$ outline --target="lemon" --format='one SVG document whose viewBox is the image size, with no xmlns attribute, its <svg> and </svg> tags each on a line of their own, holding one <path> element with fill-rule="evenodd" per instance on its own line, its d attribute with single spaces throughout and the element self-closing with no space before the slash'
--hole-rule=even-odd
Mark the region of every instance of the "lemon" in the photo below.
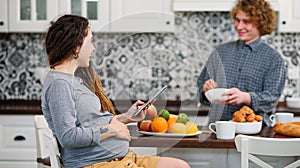
<svg viewBox="0 0 300 168">
<path fill-rule="evenodd" d="M 159 112 L 159 117 L 162 117 L 167 120 L 170 118 L 170 114 L 168 110 L 164 109 Z"/>
<path fill-rule="evenodd" d="M 186 122 L 185 127 L 186 125 L 187 130 L 187 134 L 193 134 L 197 132 L 198 130 L 198 128 L 196 124 L 192 122 L 188 122 L 190 121 Z"/>
<path fill-rule="evenodd" d="M 168 118 L 176 118 L 176 120 L 178 116 L 174 114 L 170 114 L 170 117 Z"/>
<path fill-rule="evenodd" d="M 171 133 L 180 134 L 186 134 L 187 132 L 186 126 L 182 123 L 175 123 L 169 128 L 169 132 Z"/>
<path fill-rule="evenodd" d="M 182 113 L 180 113 L 179 115 L 178 113 L 177 122 L 185 124 L 185 123 L 189 121 L 189 119 L 187 115 L 188 114 Z"/>
</svg>

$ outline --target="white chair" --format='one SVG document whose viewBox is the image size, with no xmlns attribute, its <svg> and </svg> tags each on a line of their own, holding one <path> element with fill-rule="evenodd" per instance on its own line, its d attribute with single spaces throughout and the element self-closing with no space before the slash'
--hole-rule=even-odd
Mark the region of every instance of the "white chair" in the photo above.
<svg viewBox="0 0 300 168">
<path fill-rule="evenodd" d="M 56 139 L 53 135 L 51 130 L 49 128 L 47 122 L 44 117 L 43 115 L 35 115 L 34 118 L 36 132 L 37 152 L 37 158 L 39 158 L 42 160 L 46 160 L 50 155 L 50 158 L 51 168 L 61 168 L 62 166 L 60 162 L 60 155 L 58 145 Z M 49 167 L 44 164 L 40 163 L 38 163 L 38 167 L 40 168 Z"/>
<path fill-rule="evenodd" d="M 272 166 L 253 155 L 275 156 L 300 156 L 300 138 L 273 138 L 261 137 L 242 135 L 237 135 L 235 139 L 235 144 L 238 152 L 241 152 L 241 168 L 248 168 L 249 164 L 249 160 L 260 166 L 264 168 L 272 168 Z M 300 166 L 300 159 L 299 159 L 288 165 L 284 168 L 295 168 Z"/>
</svg>

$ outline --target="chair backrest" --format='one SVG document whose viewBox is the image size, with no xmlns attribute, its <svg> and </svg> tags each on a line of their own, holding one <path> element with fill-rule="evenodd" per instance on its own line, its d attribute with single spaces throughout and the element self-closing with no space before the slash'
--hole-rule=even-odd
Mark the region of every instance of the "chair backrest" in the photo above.
<svg viewBox="0 0 300 168">
<path fill-rule="evenodd" d="M 34 118 L 36 132 L 37 152 L 37 157 L 40 158 L 46 158 L 50 156 L 50 158 L 51 168 L 60 168 L 62 167 L 60 161 L 60 155 L 58 145 L 56 139 L 53 135 L 51 130 L 49 128 L 46 120 L 43 115 L 35 115 Z"/>
<path fill-rule="evenodd" d="M 237 135 L 235 139 L 235 144 L 238 152 L 241 152 L 241 167 L 244 168 L 248 168 L 249 163 L 248 161 L 250 160 L 256 164 L 262 167 L 266 168 L 270 168 L 273 166 L 271 166 L 265 162 L 253 155 L 277 156 L 300 156 L 300 138 L 273 138 L 261 137 L 242 135 Z M 298 160 L 286 166 L 286 168 L 288 168 L 300 166 L 300 160 Z"/>
</svg>

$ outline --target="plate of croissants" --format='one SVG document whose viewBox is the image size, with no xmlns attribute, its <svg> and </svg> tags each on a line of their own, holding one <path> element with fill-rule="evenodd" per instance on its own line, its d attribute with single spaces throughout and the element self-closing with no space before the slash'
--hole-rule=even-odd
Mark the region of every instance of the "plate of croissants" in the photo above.
<svg viewBox="0 0 300 168">
<path fill-rule="evenodd" d="M 260 115 L 256 115 L 252 109 L 247 106 L 243 106 L 242 108 L 235 112 L 234 111 L 233 117 L 231 121 L 236 122 L 236 133 L 239 134 L 256 134 L 260 132 L 262 128 L 262 116 Z"/>
</svg>

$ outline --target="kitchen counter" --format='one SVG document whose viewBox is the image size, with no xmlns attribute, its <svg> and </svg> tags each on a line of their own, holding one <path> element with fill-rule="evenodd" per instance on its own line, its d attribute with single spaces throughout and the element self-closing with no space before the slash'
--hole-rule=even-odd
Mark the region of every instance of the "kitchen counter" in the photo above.
<svg viewBox="0 0 300 168">
<path fill-rule="evenodd" d="M 236 150 L 235 144 L 234 140 L 217 140 L 215 134 L 210 133 L 206 131 L 207 127 L 200 127 L 199 126 L 200 130 L 205 130 L 205 132 L 198 136 L 181 138 L 150 136 L 143 135 L 136 132 L 137 128 L 136 126 L 129 126 L 131 132 L 132 138 L 129 144 L 131 148 L 136 149 L 146 149 L 141 153 L 144 153 L 148 148 L 150 154 L 153 154 L 164 157 L 174 157 L 182 159 L 188 162 L 192 168 L 207 167 L 216 167 L 229 168 L 241 168 L 241 153 Z M 296 160 L 297 158 L 293 156 L 289 157 L 271 156 L 257 156 L 274 167 L 284 167 L 288 164 Z M 279 135 L 273 132 L 272 128 L 268 127 L 263 127 L 262 131 L 258 134 L 252 135 L 253 136 L 281 138 L 288 138 L 287 136 Z M 250 165 L 250 167 L 258 167 L 255 165 Z M 153 149 L 155 149 L 155 153 L 154 154 Z"/>
<path fill-rule="evenodd" d="M 6 114 L 13 115 L 23 114 L 24 115 L 31 115 L 42 114 L 41 107 L 41 101 L 39 100 L 1 100 L 0 103 L 0 115 Z M 205 116 L 208 114 L 209 108 L 210 107 L 206 106 L 198 107 L 197 102 L 195 101 L 156 101 L 154 105 L 158 108 L 156 109 L 161 109 L 165 108 L 169 110 L 170 112 L 174 114 L 178 114 L 178 112 L 183 112 L 188 114 L 189 115 L 196 115 Z M 114 106 L 117 113 L 122 113 L 126 111 L 131 106 L 133 102 L 129 100 L 116 100 L 118 101 L 113 101 Z"/>
<path fill-rule="evenodd" d="M 21 115 L 19 114 L 26 115 L 31 115 L 42 114 L 41 107 L 41 101 L 39 100 L 1 100 L 0 103 L 0 115 L 4 114 L 15 115 Z"/>
<path fill-rule="evenodd" d="M 41 101 L 39 100 L 0 100 L 0 115 L 6 114 L 13 115 L 17 115 L 21 114 L 26 115 L 31 115 L 42 114 L 41 107 Z M 187 113 L 188 115 L 199 116 L 207 116 L 209 110 L 209 106 L 201 106 L 199 107 L 197 102 L 195 101 L 156 101 L 154 105 L 158 108 L 156 109 L 161 109 L 165 108 L 169 110 L 171 112 L 169 113 L 177 114 L 180 112 Z M 121 113 L 126 111 L 132 104 L 132 101 L 128 100 L 116 100 L 118 101 L 113 101 L 113 103 L 115 107 L 117 113 Z M 300 109 L 295 109 L 287 108 L 285 102 L 280 102 L 277 107 L 277 112 L 290 112 L 294 113 L 295 116 L 300 116 Z"/>
<path fill-rule="evenodd" d="M 231 140 L 220 140 L 216 139 L 216 135 L 209 132 L 207 127 L 200 127 L 199 130 L 204 130 L 203 133 L 198 136 L 182 138 L 165 137 L 155 136 L 151 136 L 143 135 L 137 132 L 137 127 L 132 125 L 129 127 L 131 134 L 132 138 L 130 142 L 130 146 L 133 147 L 161 147 L 166 148 L 170 147 L 175 148 L 215 148 L 236 149 L 235 144 L 233 139 Z M 283 138 L 288 136 L 279 135 L 274 133 L 271 127 L 263 127 L 261 132 L 258 134 L 252 135 L 255 136 L 266 137 L 270 137 Z"/>
</svg>

